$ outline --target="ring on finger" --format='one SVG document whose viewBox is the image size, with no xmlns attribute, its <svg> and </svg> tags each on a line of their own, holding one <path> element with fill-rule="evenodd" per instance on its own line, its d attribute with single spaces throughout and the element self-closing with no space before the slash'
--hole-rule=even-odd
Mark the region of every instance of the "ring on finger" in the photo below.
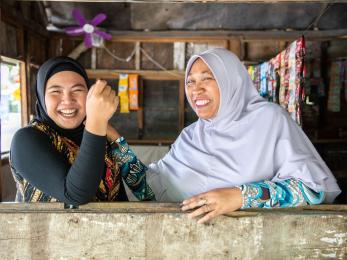
<svg viewBox="0 0 347 260">
<path fill-rule="evenodd" d="M 201 197 L 198 203 L 199 206 L 202 206 L 207 204 L 208 202 L 206 199 L 202 198 Z"/>
</svg>

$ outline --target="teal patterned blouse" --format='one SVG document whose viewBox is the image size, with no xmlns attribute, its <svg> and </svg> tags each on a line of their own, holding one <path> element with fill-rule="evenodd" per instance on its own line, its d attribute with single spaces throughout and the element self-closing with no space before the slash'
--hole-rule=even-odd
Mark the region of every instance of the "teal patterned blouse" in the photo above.
<svg viewBox="0 0 347 260">
<path fill-rule="evenodd" d="M 325 196 L 325 192 L 316 192 L 309 188 L 305 184 L 298 180 L 293 179 L 289 179 L 281 182 L 277 182 L 265 181 L 252 183 L 239 186 L 242 192 L 243 204 L 241 209 L 252 208 L 283 208 L 292 207 L 315 204 L 319 204 L 323 202 Z"/>
<path fill-rule="evenodd" d="M 112 154 L 116 160 L 120 165 L 120 171 L 122 178 L 131 190 L 138 200 L 142 201 L 147 200 L 155 200 L 155 196 L 153 192 L 146 182 L 146 172 L 148 168 L 141 162 L 130 148 L 126 141 L 124 137 L 121 137 L 111 143 Z"/>
</svg>

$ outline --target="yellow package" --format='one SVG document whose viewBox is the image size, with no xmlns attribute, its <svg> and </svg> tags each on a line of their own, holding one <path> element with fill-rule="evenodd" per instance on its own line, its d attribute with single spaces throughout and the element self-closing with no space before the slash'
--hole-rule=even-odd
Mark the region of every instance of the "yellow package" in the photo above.
<svg viewBox="0 0 347 260">
<path fill-rule="evenodd" d="M 136 74 L 133 74 L 129 75 L 129 106 L 130 110 L 138 110 L 139 108 L 139 94 L 138 79 L 138 75 Z"/>
<path fill-rule="evenodd" d="M 119 77 L 118 91 L 118 95 L 120 98 L 120 113 L 129 113 L 129 105 L 128 86 L 128 74 L 120 74 Z"/>
</svg>

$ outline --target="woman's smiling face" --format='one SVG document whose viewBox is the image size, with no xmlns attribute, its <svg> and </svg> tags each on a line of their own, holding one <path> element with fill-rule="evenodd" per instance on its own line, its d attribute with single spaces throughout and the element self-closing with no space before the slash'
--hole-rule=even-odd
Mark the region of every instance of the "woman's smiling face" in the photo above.
<svg viewBox="0 0 347 260">
<path fill-rule="evenodd" d="M 63 71 L 55 74 L 47 81 L 45 89 L 45 103 L 48 116 L 60 127 L 66 129 L 73 129 L 79 126 L 85 118 L 86 114 L 86 101 L 88 90 L 84 78 L 76 72 L 68 71 Z"/>
<path fill-rule="evenodd" d="M 188 75 L 186 85 L 186 90 L 187 96 L 194 110 L 199 118 L 206 119 L 210 119 L 214 118 L 217 114 L 219 109 L 220 103 L 220 93 L 218 85 L 214 77 L 212 72 L 203 60 L 199 58 L 193 64 Z"/>
</svg>

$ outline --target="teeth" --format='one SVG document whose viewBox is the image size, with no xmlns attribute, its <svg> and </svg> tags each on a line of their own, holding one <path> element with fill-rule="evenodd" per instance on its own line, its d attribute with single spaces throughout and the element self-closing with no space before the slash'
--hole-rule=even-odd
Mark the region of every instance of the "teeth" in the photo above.
<svg viewBox="0 0 347 260">
<path fill-rule="evenodd" d="M 75 116 L 75 115 L 77 111 L 76 109 L 65 109 L 58 111 L 65 117 L 71 117 Z"/>
<path fill-rule="evenodd" d="M 197 106 L 201 106 L 205 105 L 211 101 L 208 100 L 197 100 L 196 103 Z"/>
<path fill-rule="evenodd" d="M 60 112 L 66 114 L 70 114 L 76 112 L 76 109 L 62 109 L 64 110 L 60 110 Z"/>
</svg>

